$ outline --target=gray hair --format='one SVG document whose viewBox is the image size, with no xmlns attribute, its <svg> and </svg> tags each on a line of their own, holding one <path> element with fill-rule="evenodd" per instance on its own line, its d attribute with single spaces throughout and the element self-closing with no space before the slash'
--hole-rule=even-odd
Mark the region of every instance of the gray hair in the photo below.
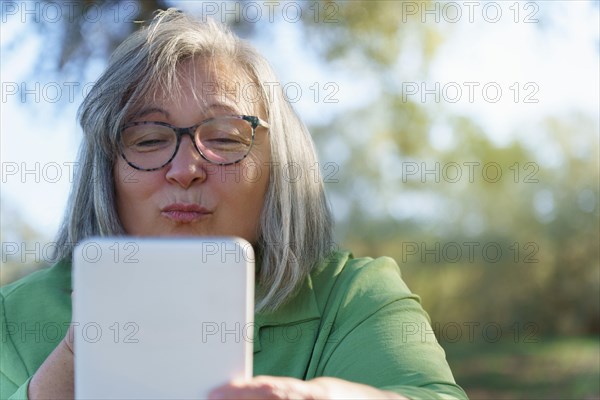
<svg viewBox="0 0 600 400">
<path fill-rule="evenodd" d="M 74 246 L 83 239 L 93 236 L 119 236 L 125 234 L 116 210 L 113 168 L 119 155 L 118 138 L 119 130 L 140 100 L 162 88 L 167 93 L 180 90 L 178 79 L 178 68 L 184 61 L 192 59 L 220 60 L 235 66 L 250 78 L 261 92 L 261 104 L 270 125 L 269 136 L 271 154 L 270 179 L 261 214 L 259 239 L 255 247 L 257 258 L 257 274 L 256 311 L 273 311 L 290 299 L 317 263 L 325 258 L 332 250 L 332 217 L 325 195 L 313 142 L 308 131 L 286 99 L 280 85 L 272 86 L 278 81 L 268 62 L 250 45 L 233 34 L 227 27 L 212 20 L 197 21 L 174 9 L 157 12 L 149 26 L 134 33 L 119 46 L 112 55 L 107 68 L 84 100 L 79 110 L 79 118 L 84 135 L 78 158 L 78 169 L 70 195 L 66 213 L 57 236 L 57 260 L 71 259 Z M 290 174 L 292 168 L 301 173 Z"/>
</svg>

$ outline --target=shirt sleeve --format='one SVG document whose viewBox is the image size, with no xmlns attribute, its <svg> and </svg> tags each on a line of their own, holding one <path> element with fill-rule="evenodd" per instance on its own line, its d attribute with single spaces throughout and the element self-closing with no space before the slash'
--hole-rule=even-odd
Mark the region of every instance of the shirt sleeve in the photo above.
<svg viewBox="0 0 600 400">
<path fill-rule="evenodd" d="M 30 380 L 39 367 L 60 342 L 69 325 L 71 318 L 70 264 L 58 264 L 48 268 L 43 268 L 21 279 L 0 288 L 0 399 L 26 399 Z"/>
<path fill-rule="evenodd" d="M 27 379 L 26 382 L 16 389 L 13 394 L 7 397 L 3 397 L 5 396 L 4 392 L 5 392 L 4 386 L 6 385 L 9 390 L 7 391 L 11 391 L 17 386 L 13 383 L 6 380 L 8 379 L 2 374 L 0 378 L 2 381 L 3 390 L 2 391 L 2 399 L 15 400 L 28 400 L 28 388 L 31 378 Z"/>
<path fill-rule="evenodd" d="M 4 304 L 4 297 L 0 292 L 0 389 L 0 399 L 27 399 L 27 391 L 30 378 L 28 377 L 26 368 L 13 343 L 13 339 L 9 326 L 14 329 L 16 324 L 8 324 L 6 320 L 6 316 Z"/>
<path fill-rule="evenodd" d="M 421 306 L 419 297 L 411 293 L 401 277 L 399 268 L 393 259 L 381 258 L 363 264 L 358 267 L 348 266 L 338 279 L 336 313 L 328 340 L 328 347 L 321 362 L 322 368 L 319 375 L 336 377 L 392 391 L 413 399 L 467 399 L 466 393 L 455 382 L 445 357 L 445 353 L 437 341 L 431 328 L 428 316 Z"/>
</svg>

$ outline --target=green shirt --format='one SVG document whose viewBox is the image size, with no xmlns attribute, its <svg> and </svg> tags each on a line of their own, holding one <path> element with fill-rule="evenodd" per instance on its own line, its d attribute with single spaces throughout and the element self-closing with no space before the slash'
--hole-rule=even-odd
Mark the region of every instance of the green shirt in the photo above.
<svg viewBox="0 0 600 400">
<path fill-rule="evenodd" d="M 421 306 L 419 297 L 411 293 L 401 278 L 399 267 L 392 259 L 385 257 L 376 259 L 364 258 L 355 259 L 348 252 L 337 252 L 315 268 L 294 299 L 273 313 L 260 313 L 255 315 L 254 349 L 254 375 L 288 376 L 306 380 L 321 376 L 335 377 L 397 392 L 409 398 L 466 398 L 464 391 L 455 383 L 443 350 L 438 344 L 431 329 L 428 317 Z M 31 377 L 64 336 L 71 320 L 71 272 L 69 263 L 60 263 L 52 267 L 32 274 L 0 289 L 1 352 L 0 357 L 0 399 L 22 399 L 27 397 L 27 386 Z"/>
</svg>

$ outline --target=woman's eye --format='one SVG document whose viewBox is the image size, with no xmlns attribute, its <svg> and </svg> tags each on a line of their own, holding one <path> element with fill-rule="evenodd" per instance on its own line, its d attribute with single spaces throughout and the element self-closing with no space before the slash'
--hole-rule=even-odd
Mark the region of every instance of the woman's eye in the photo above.
<svg viewBox="0 0 600 400">
<path fill-rule="evenodd" d="M 171 147 L 174 144 L 176 140 L 175 136 L 170 134 L 154 133 L 149 134 L 145 133 L 140 133 L 136 134 L 132 134 L 127 142 L 132 150 L 139 151 L 153 151 Z"/>
<path fill-rule="evenodd" d="M 234 149 L 238 150 L 240 148 L 249 146 L 249 143 L 242 138 L 234 136 L 223 136 L 221 137 L 213 137 L 203 141 L 204 145 L 212 148 L 219 149 Z"/>
<path fill-rule="evenodd" d="M 158 146 L 167 142 L 167 140 L 163 139 L 150 139 L 146 140 L 140 141 L 134 144 L 137 146 L 145 147 Z"/>
<path fill-rule="evenodd" d="M 208 139 L 209 142 L 220 143 L 240 143 L 244 142 L 238 137 L 232 136 L 216 136 Z"/>
<path fill-rule="evenodd" d="M 205 130 L 201 133 L 200 138 L 201 141 L 209 143 L 236 144 L 245 142 L 243 135 L 238 130 L 234 129 L 212 129 L 210 130 Z"/>
</svg>

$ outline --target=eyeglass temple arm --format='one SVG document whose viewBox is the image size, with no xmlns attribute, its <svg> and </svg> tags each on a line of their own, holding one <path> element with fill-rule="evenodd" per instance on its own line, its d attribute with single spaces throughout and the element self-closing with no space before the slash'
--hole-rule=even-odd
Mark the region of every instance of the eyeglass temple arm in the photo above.
<svg viewBox="0 0 600 400">
<path fill-rule="evenodd" d="M 242 116 L 243 119 L 251 123 L 251 124 L 254 130 L 255 129 L 259 126 L 261 126 L 266 128 L 270 128 L 270 125 L 265 121 L 255 116 Z"/>
</svg>

